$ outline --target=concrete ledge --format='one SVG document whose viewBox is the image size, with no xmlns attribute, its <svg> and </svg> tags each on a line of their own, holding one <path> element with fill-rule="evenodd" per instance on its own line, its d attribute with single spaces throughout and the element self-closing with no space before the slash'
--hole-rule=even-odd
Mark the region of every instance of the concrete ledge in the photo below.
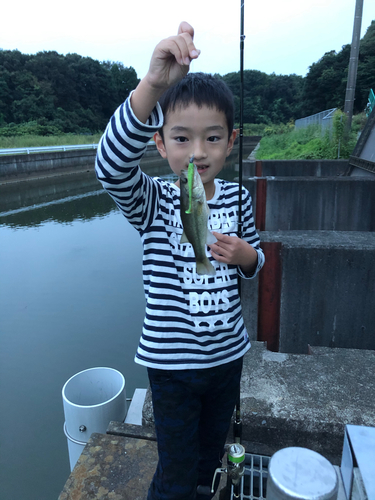
<svg viewBox="0 0 375 500">
<path fill-rule="evenodd" d="M 242 442 L 247 452 L 270 456 L 278 450 L 288 446 L 303 446 L 319 452 L 335 465 L 340 464 L 346 423 L 375 427 L 375 383 L 373 377 L 375 366 L 375 351 L 310 347 L 311 355 L 300 355 L 269 352 L 263 342 L 252 342 L 252 348 L 245 357 L 241 386 L 241 413 L 243 424 Z M 149 426 L 140 426 L 115 422 L 111 422 L 106 435 L 93 434 L 83 451 L 58 500 L 89 499 L 144 500 L 157 462 L 157 446 L 154 441 L 153 416 L 149 389 L 143 409 L 143 423 Z M 234 439 L 229 434 L 228 443 Z M 219 498 L 219 491 L 214 498 Z"/>
<path fill-rule="evenodd" d="M 249 354 L 245 356 L 243 375 L 241 383 L 241 408 L 243 423 L 243 439 L 246 449 L 251 452 L 271 455 L 279 449 L 289 446 L 300 446 L 312 449 L 320 453 L 336 465 L 340 464 L 343 444 L 345 425 L 349 424 L 371 426 L 375 426 L 375 385 L 373 375 L 375 368 L 375 351 L 321 348 L 316 355 L 303 355 L 275 353 L 266 350 L 265 344 L 255 342 Z"/>
<path fill-rule="evenodd" d="M 155 471 L 158 459 L 156 443 L 148 440 L 106 435 L 94 433 L 90 438 L 57 500 L 109 500 L 145 500 L 151 480 Z"/>
<path fill-rule="evenodd" d="M 251 453 L 270 456 L 278 450 L 288 446 L 300 446 L 309 448 L 320 453 L 336 465 L 340 465 L 345 426 L 347 424 L 375 426 L 375 383 L 373 377 L 375 369 L 375 351 L 348 349 L 312 348 L 313 355 L 305 355 L 274 353 L 267 350 L 264 342 L 252 342 L 252 347 L 244 359 L 244 366 L 241 384 L 241 413 L 243 424 L 243 443 L 247 451 Z M 150 390 L 143 408 L 143 424 L 148 431 L 153 432 L 153 417 Z M 228 435 L 228 442 L 232 441 L 232 436 Z"/>
<path fill-rule="evenodd" d="M 141 425 L 135 425 L 122 422 L 111 421 L 107 429 L 107 434 L 118 436 L 128 437 L 140 439 L 145 439 L 153 441 L 156 441 L 156 435 L 153 420 L 148 427 L 145 422 Z M 150 390 L 148 387 L 147 392 L 150 398 Z M 152 413 L 152 407 L 151 410 Z"/>
</svg>

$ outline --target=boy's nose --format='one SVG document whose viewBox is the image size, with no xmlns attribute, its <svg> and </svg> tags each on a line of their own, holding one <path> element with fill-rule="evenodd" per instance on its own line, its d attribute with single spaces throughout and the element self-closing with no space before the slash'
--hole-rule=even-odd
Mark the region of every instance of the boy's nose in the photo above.
<svg viewBox="0 0 375 500">
<path fill-rule="evenodd" d="M 194 160 L 195 162 L 203 159 L 207 157 L 207 155 L 205 145 L 203 142 L 199 141 L 197 141 L 194 145 Z"/>
</svg>

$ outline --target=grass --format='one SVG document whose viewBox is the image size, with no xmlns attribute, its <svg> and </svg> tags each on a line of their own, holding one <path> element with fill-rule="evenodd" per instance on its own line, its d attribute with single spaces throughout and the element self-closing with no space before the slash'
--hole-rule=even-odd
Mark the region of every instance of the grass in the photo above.
<svg viewBox="0 0 375 500">
<path fill-rule="evenodd" d="M 256 159 L 278 159 L 282 160 L 293 159 L 330 159 L 347 158 L 351 155 L 357 141 L 358 133 L 364 125 L 363 117 L 360 115 L 353 119 L 352 130 L 348 135 L 345 131 L 345 127 L 346 115 L 340 111 L 337 111 L 334 117 L 332 130 L 323 134 L 319 126 L 313 125 L 303 129 L 295 129 L 291 125 L 288 130 L 285 125 L 280 128 L 270 127 L 269 131 L 265 130 L 265 134 L 260 142 L 260 146 L 256 153 Z"/>
<path fill-rule="evenodd" d="M 54 146 L 69 145 L 92 144 L 96 144 L 100 141 L 101 134 L 87 135 L 63 134 L 56 136 L 48 136 L 28 135 L 4 137 L 0 137 L 0 149 L 13 148 L 35 147 Z"/>
</svg>

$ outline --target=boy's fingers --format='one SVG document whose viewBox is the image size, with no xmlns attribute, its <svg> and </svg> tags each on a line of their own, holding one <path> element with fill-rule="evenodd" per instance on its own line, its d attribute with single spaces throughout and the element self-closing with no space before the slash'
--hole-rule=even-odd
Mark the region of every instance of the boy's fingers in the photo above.
<svg viewBox="0 0 375 500">
<path fill-rule="evenodd" d="M 168 42 L 165 46 L 163 51 L 168 58 L 168 53 L 173 55 L 179 65 L 186 65 L 190 64 L 189 52 L 186 44 L 183 38 L 179 39 L 178 37 L 171 37 L 166 41 Z"/>
<path fill-rule="evenodd" d="M 184 56 L 185 58 L 185 64 L 189 64 L 191 60 L 196 58 L 200 55 L 200 51 L 196 49 L 193 41 L 194 35 L 194 30 L 192 26 L 184 21 L 180 23 L 178 31 L 178 37 L 182 37 L 185 41 L 187 46 L 188 53 Z"/>
<path fill-rule="evenodd" d="M 193 41 L 189 34 L 183 34 L 173 37 L 169 37 L 169 49 L 171 53 L 175 56 L 177 62 L 182 65 L 189 65 L 192 59 L 198 58 L 199 52 L 195 48 Z"/>
<path fill-rule="evenodd" d="M 192 26 L 188 23 L 184 21 L 180 23 L 178 30 L 178 35 L 182 34 L 183 33 L 189 33 L 192 38 L 194 37 L 194 30 Z"/>
</svg>

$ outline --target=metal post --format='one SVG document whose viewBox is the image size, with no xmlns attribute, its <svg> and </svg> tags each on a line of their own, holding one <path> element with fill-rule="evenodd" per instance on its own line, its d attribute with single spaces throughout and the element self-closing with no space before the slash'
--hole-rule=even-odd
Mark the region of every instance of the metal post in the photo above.
<svg viewBox="0 0 375 500">
<path fill-rule="evenodd" d="M 357 75 L 358 61 L 360 42 L 360 37 L 362 18 L 363 4 L 363 0 L 356 0 L 355 14 L 352 40 L 348 73 L 348 78 L 346 91 L 344 111 L 347 116 L 347 121 L 346 128 L 348 132 L 351 128 L 352 119 Z"/>
</svg>

